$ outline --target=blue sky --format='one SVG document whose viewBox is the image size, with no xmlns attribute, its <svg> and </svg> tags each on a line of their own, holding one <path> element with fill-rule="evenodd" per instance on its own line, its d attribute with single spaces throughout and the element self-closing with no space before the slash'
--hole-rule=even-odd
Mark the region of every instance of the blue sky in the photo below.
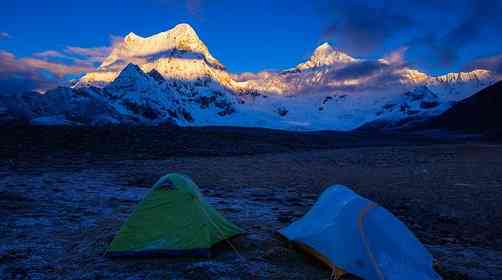
<svg viewBox="0 0 502 280">
<path fill-rule="evenodd" d="M 316 46 L 325 41 L 354 56 L 366 58 L 379 58 L 399 49 L 406 49 L 404 56 L 406 62 L 423 71 L 433 74 L 439 74 L 482 66 L 500 69 L 502 46 L 502 19 L 500 15 L 502 0 L 478 1 L 462 0 L 452 1 L 415 0 L 341 1 L 317 0 L 311 1 L 274 1 L 184 0 L 180 1 L 164 0 L 109 0 L 65 1 L 53 0 L 41 1 L 32 0 L 28 1 L 11 1 L 0 4 L 0 73 L 0 80 L 10 78 L 6 73 L 14 68 L 20 73 L 29 72 L 32 67 L 49 75 L 64 76 L 68 75 L 79 76 L 79 70 L 86 70 L 98 64 L 114 36 L 123 36 L 132 31 L 143 36 L 148 36 L 168 29 L 179 23 L 184 22 L 191 24 L 216 58 L 220 60 L 231 72 L 239 72 L 289 68 L 307 58 Z M 70 58 L 56 58 L 46 51 L 65 52 Z M 80 58 L 77 62 L 72 58 L 76 55 Z"/>
</svg>

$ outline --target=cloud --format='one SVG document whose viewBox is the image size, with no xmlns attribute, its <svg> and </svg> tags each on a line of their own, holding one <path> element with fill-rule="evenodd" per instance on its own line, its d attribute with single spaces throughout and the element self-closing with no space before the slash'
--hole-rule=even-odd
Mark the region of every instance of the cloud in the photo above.
<svg viewBox="0 0 502 280">
<path fill-rule="evenodd" d="M 72 58 L 68 56 L 61 52 L 53 50 L 46 50 L 48 51 L 38 52 L 33 54 L 33 56 L 39 58 L 43 59 L 60 58 L 66 58 L 70 59 Z"/>
<path fill-rule="evenodd" d="M 98 47 L 86 48 L 69 46 L 62 51 L 51 50 L 35 53 L 32 55 L 35 57 L 47 60 L 52 59 L 63 59 L 71 62 L 76 64 L 92 66 L 93 65 L 97 67 L 99 63 L 100 63 L 108 56 L 111 51 L 111 47 Z"/>
<path fill-rule="evenodd" d="M 111 51 L 111 47 L 96 47 L 90 48 L 74 47 L 70 46 L 65 49 L 65 52 L 69 54 L 80 56 L 86 58 L 90 61 L 93 62 L 100 63 L 109 55 Z"/>
<path fill-rule="evenodd" d="M 383 60 L 391 64 L 398 65 L 405 65 L 406 63 L 405 58 L 405 54 L 408 49 L 408 47 L 406 46 L 404 46 L 390 53 L 383 57 Z"/>
<path fill-rule="evenodd" d="M 390 67 L 389 65 L 378 61 L 362 61 L 360 62 L 352 63 L 332 73 L 331 78 L 334 80 L 348 80 L 359 79 L 367 77 L 372 76 L 380 72 L 384 71 Z"/>
<path fill-rule="evenodd" d="M 402 73 L 411 69 L 402 64 L 389 64 L 388 62 L 378 61 L 360 61 L 346 66 L 331 73 L 329 82 L 326 88 L 330 90 L 365 91 L 368 90 L 388 90 L 389 88 L 397 90 L 403 89 L 403 83 L 414 82 L 404 75 Z"/>
<path fill-rule="evenodd" d="M 259 80 L 263 80 L 277 75 L 277 72 L 271 71 L 262 71 L 260 72 L 255 72 L 257 73 L 249 72 L 245 72 L 237 74 L 231 74 L 232 78 L 236 81 L 240 81 Z"/>
<path fill-rule="evenodd" d="M 95 67 L 91 67 L 87 65 L 82 65 L 77 64 L 73 65 L 67 65 L 62 63 L 52 62 L 44 60 L 33 58 L 25 58 L 18 60 L 18 64 L 19 63 L 27 67 L 36 71 L 41 70 L 47 71 L 55 75 L 59 78 L 63 78 L 65 75 L 72 74 L 78 74 L 93 71 Z"/>
<path fill-rule="evenodd" d="M 190 14 L 191 15 L 195 17 L 201 17 L 201 8 L 202 0 L 186 0 L 186 5 L 187 9 Z"/>
<path fill-rule="evenodd" d="M 366 1 L 359 1 L 328 1 L 324 5 L 322 14 L 328 17 L 328 23 L 323 35 L 324 39 L 335 39 L 340 40 L 343 45 L 353 51 L 361 53 L 365 53 L 372 50 L 389 38 L 392 37 L 401 31 L 412 27 L 415 23 L 413 18 L 399 9 L 391 7 L 396 6 L 386 2 L 396 2 L 394 1 L 385 1 L 381 5 L 377 5 L 375 0 L 372 5 Z"/>
<path fill-rule="evenodd" d="M 6 91 L 11 92 L 15 91 L 36 90 L 42 91 L 68 82 L 68 75 L 73 76 L 80 75 L 87 72 L 93 71 L 95 67 L 85 61 L 73 60 L 71 63 L 65 62 L 50 61 L 49 58 L 61 58 L 65 54 L 55 51 L 49 51 L 37 53 L 30 57 L 22 58 L 18 58 L 13 54 L 9 52 L 0 50 L 0 90 L 4 92 Z"/>
<path fill-rule="evenodd" d="M 0 50 L 0 93 L 2 94 L 28 90 L 43 90 L 57 85 L 57 82 L 31 67 L 27 64 L 20 61 L 11 53 Z"/>
<path fill-rule="evenodd" d="M 203 6 L 204 4 L 209 2 L 210 1 L 200 0 L 184 0 L 180 1 L 168 0 L 148 0 L 154 3 L 159 4 L 163 6 L 167 6 L 171 8 L 176 5 L 177 9 L 181 6 L 186 9 L 186 10 L 191 17 L 201 20 L 202 18 L 202 14 Z"/>
<path fill-rule="evenodd" d="M 457 20 L 455 25 L 448 29 L 442 35 L 437 32 L 430 32 L 412 39 L 412 48 L 421 50 L 428 54 L 430 59 L 437 62 L 436 64 L 443 66 L 448 66 L 453 64 L 459 60 L 461 51 L 471 46 L 485 44 L 487 38 L 492 38 L 495 40 L 500 37 L 500 31 L 497 27 L 502 25 L 502 19 L 498 13 L 502 8 L 502 1 L 489 1 L 482 0 L 478 1 L 468 1 L 452 2 L 451 5 L 456 4 L 463 8 L 457 12 Z"/>
<path fill-rule="evenodd" d="M 500 18 L 500 12 L 502 9 L 502 4 L 498 1 L 471 1 L 467 8 L 469 12 L 463 17 L 459 23 L 444 36 L 439 39 L 439 48 L 443 55 L 443 57 L 454 59 L 458 56 L 458 50 L 463 47 L 479 40 L 483 41 L 482 34 L 488 29 L 494 26 L 498 28 L 502 25 L 502 21 Z M 448 58 L 444 63 L 449 63 Z"/>
<path fill-rule="evenodd" d="M 33 90 L 43 91 L 61 85 L 67 85 L 70 80 L 89 72 L 94 71 L 109 54 L 112 47 L 96 47 L 86 48 L 73 46 L 69 46 L 61 50 L 50 50 L 34 53 L 31 56 L 19 58 L 12 53 L 4 50 L 0 50 L 0 93 Z M 116 37 L 112 37 L 112 45 L 116 45 L 120 38 Z"/>
<path fill-rule="evenodd" d="M 361 0 L 343 1 L 320 0 L 319 8 L 322 21 L 325 22 L 324 29 L 324 38 L 333 39 L 342 47 L 359 55 L 365 55 L 378 49 L 383 49 L 390 44 L 407 45 L 414 52 L 420 53 L 423 57 L 427 57 L 438 65 L 448 66 L 458 62 L 462 51 L 469 47 L 482 44 L 490 39 L 500 43 L 502 19 L 499 14 L 502 9 L 502 0 L 445 0 L 441 1 L 427 0 L 411 0 L 407 1 L 393 0 L 385 0 L 365 1 Z"/>
<path fill-rule="evenodd" d="M 497 55 L 477 59 L 470 63 L 465 67 L 465 70 L 469 71 L 477 69 L 484 69 L 492 71 L 498 78 L 498 79 L 502 79 L 502 53 Z"/>
<path fill-rule="evenodd" d="M 0 32 L 0 40 L 5 39 L 7 39 L 11 37 L 9 33 L 5 32 Z"/>
</svg>

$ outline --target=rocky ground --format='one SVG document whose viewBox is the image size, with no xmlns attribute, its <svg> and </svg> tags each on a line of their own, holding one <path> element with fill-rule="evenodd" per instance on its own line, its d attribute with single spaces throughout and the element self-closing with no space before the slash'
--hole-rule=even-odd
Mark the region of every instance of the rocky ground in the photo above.
<svg viewBox="0 0 502 280">
<path fill-rule="evenodd" d="M 115 158 L 110 154 L 102 158 L 93 151 L 50 150 L 38 153 L 33 146 L 31 154 L 4 154 L 0 163 L 0 238 L 0 279 L 328 279 L 330 271 L 308 256 L 303 255 L 275 236 L 274 232 L 300 217 L 310 208 L 324 188 L 332 184 L 343 184 L 387 207 L 410 227 L 438 261 L 438 269 L 445 279 L 502 279 L 502 145 L 477 143 L 427 144 L 359 145 L 343 145 L 311 149 L 296 144 L 276 153 L 268 149 L 281 141 L 267 143 L 253 141 L 241 147 L 246 153 L 205 153 L 185 142 L 187 152 L 153 157 L 122 154 Z M 127 216 L 159 177 L 167 172 L 180 172 L 189 175 L 198 183 L 209 202 L 231 220 L 246 230 L 246 235 L 232 241 L 237 251 L 225 244 L 215 247 L 211 259 L 170 258 L 110 259 L 103 256 L 107 246 Z M 237 150 L 227 146 L 211 147 L 211 151 Z M 9 143 L 2 148 L 9 150 Z"/>
</svg>

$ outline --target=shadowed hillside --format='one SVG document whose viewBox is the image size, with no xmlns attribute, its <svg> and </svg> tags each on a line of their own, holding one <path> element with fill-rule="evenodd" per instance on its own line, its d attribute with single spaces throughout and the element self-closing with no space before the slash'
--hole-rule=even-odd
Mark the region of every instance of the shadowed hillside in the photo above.
<svg viewBox="0 0 502 280">
<path fill-rule="evenodd" d="M 502 127 L 502 81 L 500 81 L 495 84 L 484 89 L 470 97 L 456 104 L 446 112 L 436 118 L 432 122 L 432 126 L 436 128 L 446 128 L 450 130 L 456 130 L 470 132 L 487 133 L 491 134 L 496 133 L 500 134 Z"/>
</svg>

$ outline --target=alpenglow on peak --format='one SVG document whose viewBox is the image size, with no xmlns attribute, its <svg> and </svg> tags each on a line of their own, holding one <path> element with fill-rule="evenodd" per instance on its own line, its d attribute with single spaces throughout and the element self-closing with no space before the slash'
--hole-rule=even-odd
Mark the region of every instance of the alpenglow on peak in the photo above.
<svg viewBox="0 0 502 280">
<path fill-rule="evenodd" d="M 143 72 L 147 73 L 154 69 L 158 72 L 165 78 L 188 79 L 193 79 L 205 77 L 210 77 L 217 80 L 229 80 L 228 76 L 225 72 L 225 67 L 216 59 L 211 54 L 206 46 L 200 39 L 194 29 L 189 24 L 183 23 L 177 25 L 171 29 L 148 37 L 143 37 L 132 32 L 128 33 L 123 39 L 113 45 L 110 55 L 105 59 L 96 71 L 88 73 L 79 80 L 75 87 L 79 87 L 92 85 L 101 87 L 112 82 L 118 75 L 120 71 L 126 67 L 129 62 L 138 65 Z"/>
<path fill-rule="evenodd" d="M 330 45 L 327 41 L 316 48 L 313 53 L 311 57 L 305 62 L 298 65 L 296 69 L 304 70 L 306 69 L 319 67 L 329 65 L 343 65 L 355 62 L 358 60 L 343 52 L 338 51 Z"/>
<path fill-rule="evenodd" d="M 316 52 L 320 52 L 324 51 L 329 52 L 333 52 L 334 50 L 334 49 L 331 45 L 330 43 L 326 42 L 324 42 L 324 43 L 317 47 L 315 51 Z"/>
<path fill-rule="evenodd" d="M 200 41 L 199 37 L 195 31 L 190 25 L 185 23 L 180 23 L 182 24 L 178 24 L 173 28 L 164 32 L 162 32 L 147 38 L 144 38 L 138 35 L 133 32 L 128 33 L 124 39 L 125 43 L 126 42 L 134 43 L 135 41 L 153 39 L 158 39 L 162 40 L 163 39 L 182 38 L 186 40 Z"/>
<path fill-rule="evenodd" d="M 110 70 L 116 66 L 117 62 L 123 61 L 132 62 L 138 64 L 143 64 L 138 60 L 150 57 L 159 57 L 171 52 L 179 51 L 190 52 L 195 56 L 201 56 L 214 66 L 224 68 L 210 53 L 205 44 L 201 41 L 193 28 L 188 24 L 182 23 L 169 30 L 147 37 L 143 37 L 131 32 L 120 42 L 114 46 L 110 55 L 103 62 L 99 68 L 102 71 Z"/>
</svg>

